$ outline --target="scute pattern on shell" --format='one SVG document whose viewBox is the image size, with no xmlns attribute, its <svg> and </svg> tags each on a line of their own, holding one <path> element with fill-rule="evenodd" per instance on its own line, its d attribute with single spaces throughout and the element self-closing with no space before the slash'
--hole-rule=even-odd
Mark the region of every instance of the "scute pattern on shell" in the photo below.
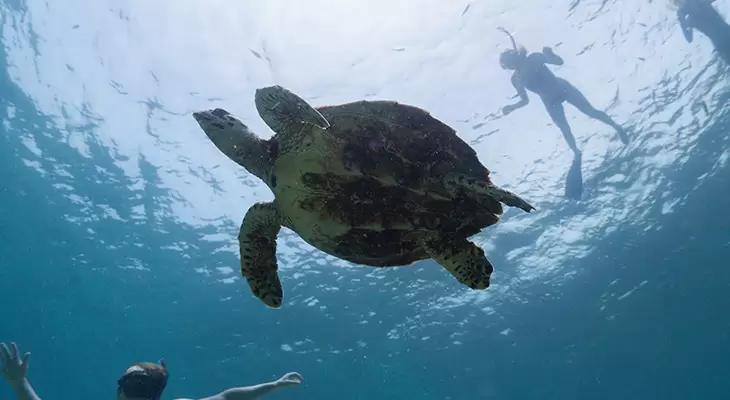
<svg viewBox="0 0 730 400">
<path fill-rule="evenodd" d="M 447 173 L 462 173 L 490 183 L 489 170 L 480 163 L 474 150 L 455 134 L 454 130 L 419 108 L 388 101 L 362 101 L 316 108 L 330 123 L 330 129 L 313 131 L 322 136 L 306 143 L 326 143 L 321 149 L 323 167 L 316 170 L 281 168 L 289 173 L 297 174 L 302 194 L 298 196 L 295 211 L 322 215 L 320 219 L 341 225 L 346 233 L 332 236 L 325 233 L 319 222 L 297 227 L 298 233 L 316 247 L 349 261 L 372 266 L 388 266 L 405 265 L 428 257 L 423 246 L 423 240 L 440 236 L 466 238 L 499 221 L 502 206 L 496 199 L 446 187 L 442 178 Z"/>
<path fill-rule="evenodd" d="M 476 151 L 457 136 L 453 129 L 420 108 L 390 101 L 361 101 L 337 106 L 327 106 L 317 108 L 337 132 L 336 136 L 343 141 L 344 151 L 347 156 L 346 162 L 360 162 L 367 172 L 380 170 L 405 176 L 412 175 L 424 175 L 431 170 L 446 165 L 487 177 L 490 171 L 479 162 Z M 379 164 L 379 169 L 374 165 Z"/>
</svg>

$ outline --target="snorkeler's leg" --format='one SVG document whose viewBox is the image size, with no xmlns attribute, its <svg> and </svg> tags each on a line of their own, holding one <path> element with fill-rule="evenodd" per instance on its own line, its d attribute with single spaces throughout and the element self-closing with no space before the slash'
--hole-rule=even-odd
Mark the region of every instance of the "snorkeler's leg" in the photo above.
<svg viewBox="0 0 730 400">
<path fill-rule="evenodd" d="M 565 100 L 574 106 L 580 111 L 591 118 L 596 119 L 614 128 L 618 134 L 621 140 L 624 144 L 628 144 L 629 140 L 628 136 L 624 129 L 618 124 L 606 113 L 595 108 L 580 91 L 569 83 L 565 82 L 566 87 L 565 92 Z"/>
<path fill-rule="evenodd" d="M 566 118 L 564 108 L 561 101 L 543 101 L 545 107 L 552 120 L 558 127 L 561 131 L 568 145 L 576 156 L 580 156 L 581 153 L 578 148 L 576 142 Z"/>
</svg>

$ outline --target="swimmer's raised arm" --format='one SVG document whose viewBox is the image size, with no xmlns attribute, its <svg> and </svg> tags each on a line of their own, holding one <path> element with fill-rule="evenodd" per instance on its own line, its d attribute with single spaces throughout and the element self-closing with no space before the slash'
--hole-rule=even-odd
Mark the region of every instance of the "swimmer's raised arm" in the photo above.
<svg viewBox="0 0 730 400">
<path fill-rule="evenodd" d="M 529 102 L 529 98 L 527 94 L 526 90 L 524 86 L 521 82 L 518 73 L 514 73 L 512 76 L 511 81 L 512 84 L 520 98 L 520 100 L 516 103 L 505 106 L 502 110 L 503 114 L 507 115 L 516 109 L 526 106 Z"/>
<path fill-rule="evenodd" d="M 247 387 L 241 387 L 229 389 L 217 395 L 200 400 L 258 400 L 272 393 L 280 390 L 284 388 L 299 385 L 303 380 L 300 374 L 291 371 L 275 381 Z"/>
<path fill-rule="evenodd" d="M 30 353 L 25 353 L 21 359 L 17 344 L 11 343 L 10 350 L 5 343 L 0 343 L 0 372 L 16 394 L 18 400 L 41 400 L 38 396 L 27 378 L 28 366 Z"/>
<path fill-rule="evenodd" d="M 564 60 L 559 56 L 554 53 L 551 47 L 545 46 L 547 47 L 543 47 L 542 52 L 545 58 L 545 62 L 549 64 L 558 65 L 562 65 L 564 64 Z"/>
</svg>

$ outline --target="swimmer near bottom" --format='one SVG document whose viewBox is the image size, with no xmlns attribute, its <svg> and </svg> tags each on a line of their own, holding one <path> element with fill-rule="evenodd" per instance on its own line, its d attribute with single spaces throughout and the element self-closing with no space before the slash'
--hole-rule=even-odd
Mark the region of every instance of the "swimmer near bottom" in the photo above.
<svg viewBox="0 0 730 400">
<path fill-rule="evenodd" d="M 582 165 L 582 161 L 580 156 L 576 156 L 573 161 L 569 170 L 566 178 L 565 189 L 565 196 L 572 199 L 576 200 L 580 200 L 582 195 L 583 187 L 583 182 L 581 169 Z"/>
</svg>

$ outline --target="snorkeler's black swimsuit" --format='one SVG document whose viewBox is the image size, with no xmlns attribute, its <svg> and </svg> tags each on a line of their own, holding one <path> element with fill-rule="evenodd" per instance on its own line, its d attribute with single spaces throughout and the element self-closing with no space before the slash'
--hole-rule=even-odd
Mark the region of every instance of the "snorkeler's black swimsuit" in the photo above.
<svg viewBox="0 0 730 400">
<path fill-rule="evenodd" d="M 567 89 L 572 86 L 564 79 L 556 77 L 542 60 L 543 55 L 540 53 L 531 53 L 527 58 L 523 68 L 519 72 L 519 80 L 526 89 L 540 96 L 545 102 L 563 101 Z"/>
</svg>

